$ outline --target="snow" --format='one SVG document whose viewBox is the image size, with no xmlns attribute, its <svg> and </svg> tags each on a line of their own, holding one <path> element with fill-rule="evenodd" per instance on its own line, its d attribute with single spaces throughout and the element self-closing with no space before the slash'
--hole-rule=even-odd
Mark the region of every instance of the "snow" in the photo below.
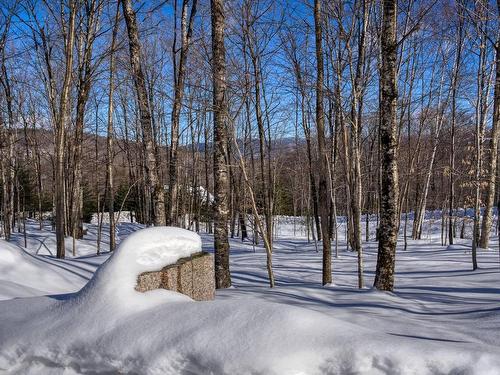
<svg viewBox="0 0 500 375">
<path fill-rule="evenodd" d="M 17 246 L 0 239 L 0 300 L 45 294 L 49 291 L 53 293 L 64 293 L 67 289 L 67 284 L 72 282 L 72 278 L 68 274 L 60 272 L 58 267 L 40 257 L 35 257 Z"/>
<path fill-rule="evenodd" d="M 115 223 L 124 223 L 129 222 L 129 223 L 133 222 L 134 217 L 133 216 L 132 212 L 128 211 L 123 211 L 119 212 L 114 212 Z M 109 212 L 104 212 L 99 214 L 95 213 L 92 215 L 91 222 L 89 223 L 96 225 L 100 222 L 104 223 L 105 224 L 109 224 L 110 219 L 110 215 Z"/>
<path fill-rule="evenodd" d="M 92 301 L 98 304 L 104 301 L 108 306 L 115 305 L 121 309 L 146 309 L 160 302 L 164 302 L 163 295 L 169 295 L 170 299 L 176 300 L 189 298 L 178 294 L 159 290 L 147 293 L 140 293 L 135 290 L 138 276 L 144 272 L 160 270 L 164 267 L 175 263 L 180 259 L 191 255 L 200 252 L 202 248 L 202 242 L 200 236 L 193 232 L 180 228 L 159 226 L 139 230 L 133 233 L 121 242 L 119 246 L 113 254 L 97 271 L 94 276 L 89 282 L 78 294 L 78 298 L 87 301 Z"/>
<path fill-rule="evenodd" d="M 47 229 L 39 231 L 34 224 L 29 224 L 28 247 L 24 249 L 4 241 L 0 242 L 0 291 L 9 290 L 10 300 L 0 301 L 0 372 L 27 374 L 117 373 L 168 374 L 470 374 L 500 374 L 500 308 L 497 301 L 500 291 L 500 272 L 497 252 L 482 250 L 478 253 L 480 269 L 472 273 L 470 265 L 470 243 L 464 239 L 452 246 L 440 246 L 440 231 L 431 224 L 429 239 L 409 242 L 408 251 L 398 247 L 395 293 L 356 288 L 356 254 L 345 250 L 345 242 L 340 241 L 340 257 L 334 260 L 334 285 L 321 287 L 321 253 L 305 238 L 292 237 L 290 225 L 282 222 L 284 236 L 276 237 L 273 257 L 277 287 L 268 289 L 265 265 L 265 250 L 248 242 L 231 241 L 231 264 L 234 288 L 218 291 L 214 302 L 195 302 L 183 295 L 167 291 L 136 292 L 133 287 L 138 273 L 159 268 L 201 249 L 211 251 L 213 237 L 202 233 L 202 240 L 194 233 L 180 229 L 160 227 L 141 230 L 138 224 L 121 223 L 118 227 L 120 245 L 114 254 L 90 255 L 88 251 L 94 245 L 96 227 L 89 224 L 89 234 L 76 245 L 86 248 L 85 255 L 62 261 L 47 255 L 35 255 L 34 237 L 51 236 Z M 376 258 L 376 242 L 369 242 L 365 245 L 366 285 L 372 285 Z M 22 268 L 4 274 L 13 264 Z M 496 235 L 491 243 L 495 249 L 498 244 Z M 13 242 L 22 242 L 19 236 Z"/>
</svg>

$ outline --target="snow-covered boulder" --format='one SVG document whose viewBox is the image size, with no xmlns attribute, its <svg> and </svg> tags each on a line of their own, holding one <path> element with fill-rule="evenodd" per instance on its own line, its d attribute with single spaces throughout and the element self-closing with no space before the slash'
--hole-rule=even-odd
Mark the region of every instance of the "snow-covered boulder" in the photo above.
<svg viewBox="0 0 500 375">
<path fill-rule="evenodd" d="M 79 292 L 80 298 L 87 299 L 99 298 L 111 304 L 120 305 L 135 306 L 140 309 L 147 308 L 155 304 L 165 302 L 166 297 L 174 300 L 183 299 L 178 293 L 156 290 L 150 290 L 143 294 L 147 289 L 137 289 L 137 283 L 140 275 L 149 272 L 162 270 L 166 267 L 175 265 L 181 259 L 191 258 L 201 252 L 202 243 L 200 236 L 193 232 L 180 228 L 160 226 L 162 227 L 151 227 L 134 232 L 123 241 L 108 260 L 98 270 L 86 286 Z"/>
</svg>

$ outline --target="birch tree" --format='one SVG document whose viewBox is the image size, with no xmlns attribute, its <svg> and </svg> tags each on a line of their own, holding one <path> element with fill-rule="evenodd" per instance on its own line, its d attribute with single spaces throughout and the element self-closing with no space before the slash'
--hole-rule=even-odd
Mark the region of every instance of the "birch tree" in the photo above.
<svg viewBox="0 0 500 375">
<path fill-rule="evenodd" d="M 55 198 L 55 216 L 56 232 L 56 256 L 59 258 L 65 258 L 65 194 L 65 166 L 64 162 L 65 156 L 65 143 L 66 129 L 68 125 L 70 113 L 70 92 L 72 85 L 72 80 L 75 33 L 75 22 L 78 2 L 75 0 L 70 0 L 68 5 L 69 9 L 69 16 L 67 21 L 64 13 L 66 8 L 65 4 L 61 3 L 61 19 L 63 20 L 65 40 L 64 51 L 65 59 L 64 70 L 65 68 L 63 83 L 59 100 L 59 105 L 55 120 L 55 184 L 54 188 Z"/>
</svg>

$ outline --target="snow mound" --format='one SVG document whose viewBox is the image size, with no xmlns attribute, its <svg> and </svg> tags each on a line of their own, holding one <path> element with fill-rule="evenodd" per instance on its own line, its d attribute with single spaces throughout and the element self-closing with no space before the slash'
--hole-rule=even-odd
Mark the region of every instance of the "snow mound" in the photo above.
<svg viewBox="0 0 500 375">
<path fill-rule="evenodd" d="M 9 299 L 15 297 L 23 297 L 47 294 L 49 290 L 56 293 L 62 293 L 67 290 L 69 280 L 58 272 L 57 267 L 53 266 L 43 258 L 33 256 L 21 248 L 4 240 L 0 240 L 0 300 Z"/>
<path fill-rule="evenodd" d="M 128 270 L 136 272 L 143 272 L 157 270 L 163 267 L 177 262 L 180 258 L 187 257 L 197 252 L 201 252 L 202 244 L 199 234 L 181 228 L 160 226 L 143 229 L 135 232 L 129 236 L 122 242 L 110 261 L 118 266 L 125 266 Z"/>
<path fill-rule="evenodd" d="M 13 300 L 0 305 L 0 369 L 8 369 L 13 373 L 26 374 L 115 373 L 168 374 L 352 374 L 422 375 L 453 374 L 482 375 L 497 374 L 500 364 L 496 353 L 488 353 L 480 344 L 474 352 L 459 344 L 445 345 L 428 341 L 414 342 L 407 338 L 382 334 L 321 313 L 296 307 L 250 299 L 208 302 L 181 301 L 165 303 L 140 312 L 126 313 L 102 300 L 88 305 L 85 300 L 74 306 L 70 301 L 54 301 L 46 296 L 32 301 L 27 310 L 27 300 Z"/>
<path fill-rule="evenodd" d="M 217 299 L 209 302 L 194 302 L 188 297 L 168 290 L 155 290 L 140 294 L 133 288 L 140 273 L 159 269 L 201 250 L 201 241 L 198 235 L 182 229 L 163 227 L 155 227 L 136 232 L 123 241 L 114 253 L 81 291 L 75 294 L 11 300 L 0 303 L 0 371 L 16 374 L 130 373 L 151 374 L 333 374 L 440 375 L 445 374 L 498 375 L 500 367 L 499 347 L 435 337 L 394 334 L 390 328 L 398 314 L 376 320 L 382 327 L 363 327 L 348 318 L 343 319 L 321 312 L 289 305 L 267 302 L 261 298 L 241 298 L 230 300 Z M 25 261 L 22 249 L 15 248 L 1 257 L 5 268 Z M 332 308 L 342 306 L 338 291 L 331 288 L 320 288 L 331 292 Z M 395 300 L 398 296 L 380 293 L 377 300 Z M 289 289 L 277 287 L 277 292 L 286 294 Z"/>
<path fill-rule="evenodd" d="M 94 299 L 105 300 L 109 303 L 125 305 L 130 308 L 144 309 L 165 301 L 165 296 L 169 296 L 170 300 L 176 300 L 190 298 L 174 292 L 159 290 L 142 293 L 135 291 L 138 276 L 144 272 L 160 270 L 164 267 L 175 263 L 180 259 L 201 251 L 202 243 L 200 236 L 193 232 L 180 228 L 159 226 L 147 228 L 134 232 L 123 241 L 112 255 L 98 270 L 90 281 L 79 293 L 79 299 Z M 152 294 L 159 297 L 153 299 Z"/>
</svg>

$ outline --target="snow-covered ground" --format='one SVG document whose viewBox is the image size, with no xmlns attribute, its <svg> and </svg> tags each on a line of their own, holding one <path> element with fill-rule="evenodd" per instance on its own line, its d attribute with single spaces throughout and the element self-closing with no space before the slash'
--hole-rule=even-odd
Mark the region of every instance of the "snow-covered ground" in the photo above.
<svg viewBox="0 0 500 375">
<path fill-rule="evenodd" d="M 371 290 L 376 259 L 376 242 L 365 243 L 365 289 L 357 289 L 356 254 L 346 251 L 342 224 L 339 230 L 339 258 L 333 262 L 334 285 L 321 287 L 321 254 L 294 220 L 279 217 L 273 262 L 277 287 L 268 288 L 264 249 L 236 239 L 231 241 L 231 269 L 234 288 L 217 291 L 216 301 L 194 302 L 181 295 L 168 291 L 134 292 L 129 284 L 135 273 L 144 271 L 162 255 L 152 233 L 124 242 L 107 264 L 96 271 L 107 258 L 107 227 L 103 231 L 102 255 L 96 255 L 97 226 L 89 224 L 86 238 L 76 241 L 75 257 L 71 256 L 73 240 L 67 240 L 67 259 L 59 260 L 54 257 L 55 237 L 47 224 L 41 232 L 35 223 L 29 223 L 26 249 L 22 234 L 17 234 L 10 244 L 0 239 L 0 373 L 39 374 L 65 373 L 224 374 L 500 374 L 500 266 L 497 237 L 492 240 L 492 250 L 479 250 L 479 270 L 471 271 L 470 240 L 459 240 L 457 245 L 441 247 L 440 220 L 428 219 L 423 241 L 410 241 L 407 252 L 398 247 L 396 271 L 396 289 L 393 294 Z M 118 226 L 118 243 L 142 227 L 138 224 L 122 222 Z M 213 238 L 202 233 L 203 249 L 211 251 Z"/>
</svg>

